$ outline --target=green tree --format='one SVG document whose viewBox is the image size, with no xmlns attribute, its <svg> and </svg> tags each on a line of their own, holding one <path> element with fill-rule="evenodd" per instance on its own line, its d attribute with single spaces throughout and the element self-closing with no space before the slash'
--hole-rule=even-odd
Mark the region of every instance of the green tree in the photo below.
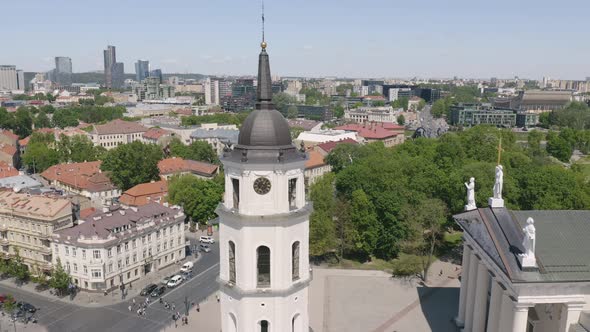
<svg viewBox="0 0 590 332">
<path fill-rule="evenodd" d="M 35 173 L 41 172 L 50 167 L 59 163 L 59 155 L 57 151 L 49 146 L 45 143 L 41 142 L 28 143 L 26 152 L 22 159 L 23 163 L 27 168 Z"/>
<path fill-rule="evenodd" d="M 71 277 L 68 272 L 65 271 L 63 267 L 59 258 L 57 258 L 57 262 L 56 267 L 52 270 L 51 277 L 49 284 L 49 286 L 57 290 L 61 294 L 67 291 L 68 287 L 71 283 Z"/>
<path fill-rule="evenodd" d="M 2 307 L 5 312 L 9 314 L 9 316 L 13 313 L 16 308 L 16 301 L 12 295 L 8 294 L 5 299 L 3 303 Z"/>
<path fill-rule="evenodd" d="M 27 108 L 23 107 L 19 107 L 15 114 L 15 132 L 20 138 L 24 138 L 28 136 L 32 133 L 32 129 L 33 121 L 31 114 Z"/>
<path fill-rule="evenodd" d="M 71 137 L 62 134 L 58 143 L 57 146 L 60 162 L 80 162 L 101 160 L 99 159 L 106 154 L 106 149 L 99 146 L 95 146 L 87 136 L 79 135 L 75 135 Z"/>
<path fill-rule="evenodd" d="M 326 162 L 332 167 L 332 171 L 337 172 L 341 171 L 346 167 L 354 162 L 354 160 L 360 156 L 361 149 L 359 145 L 353 144 L 339 144 L 328 154 L 326 158 Z"/>
<path fill-rule="evenodd" d="M 34 122 L 35 126 L 35 128 L 50 128 L 51 126 L 49 118 L 47 116 L 44 111 L 40 111 L 37 115 Z"/>
<path fill-rule="evenodd" d="M 219 160 L 217 155 L 211 146 L 207 142 L 198 140 L 193 142 L 189 145 L 185 145 L 178 139 L 173 139 L 170 143 L 170 152 L 172 156 L 180 157 L 186 159 L 206 162 L 214 164 L 219 164 Z"/>
<path fill-rule="evenodd" d="M 527 139 L 527 149 L 531 156 L 535 156 L 535 157 L 544 155 L 544 151 L 541 146 L 541 141 L 543 140 L 544 136 L 540 131 L 536 130 L 533 130 L 528 132 Z"/>
<path fill-rule="evenodd" d="M 204 225 L 207 221 L 216 217 L 215 210 L 222 198 L 224 190 L 223 180 L 203 180 L 191 175 L 184 175 L 180 176 L 174 176 L 170 181 L 168 189 L 168 199 L 170 203 L 182 206 L 186 215 L 190 217 L 193 221 L 200 223 Z"/>
<path fill-rule="evenodd" d="M 403 114 L 402 114 L 398 116 L 397 119 L 397 123 L 400 125 L 405 125 L 405 118 Z"/>
<path fill-rule="evenodd" d="M 284 114 L 287 114 L 288 109 L 289 105 L 294 104 L 296 103 L 296 99 L 292 96 L 286 93 L 282 92 L 274 94 L 272 100 L 277 110 Z"/>
<path fill-rule="evenodd" d="M 297 106 L 293 105 L 290 105 L 287 109 L 287 116 L 289 119 L 293 119 L 297 118 L 299 114 Z"/>
<path fill-rule="evenodd" d="M 310 217 L 309 252 L 310 256 L 322 256 L 334 249 L 336 244 L 335 231 L 335 227 L 333 218 L 335 205 L 334 180 L 334 175 L 329 173 L 317 180 L 310 188 L 310 199 L 314 205 L 314 209 Z"/>
<path fill-rule="evenodd" d="M 11 260 L 10 269 L 10 274 L 19 282 L 24 282 L 28 280 L 30 276 L 30 274 L 28 270 L 27 265 L 25 265 L 17 247 L 14 248 L 15 252 L 14 256 Z"/>
<path fill-rule="evenodd" d="M 570 159 L 573 152 L 573 146 L 564 138 L 554 132 L 550 132 L 547 136 L 547 144 L 546 149 L 549 154 L 563 162 L 569 162 Z"/>
<path fill-rule="evenodd" d="M 439 99 L 433 103 L 431 110 L 432 115 L 436 118 L 440 118 L 444 116 L 448 112 L 447 107 L 447 105 L 444 99 Z"/>
<path fill-rule="evenodd" d="M 420 99 L 417 109 L 418 111 L 422 111 L 423 109 L 426 105 L 426 101 L 424 99 Z"/>
<path fill-rule="evenodd" d="M 421 257 L 422 265 L 422 279 L 428 283 L 428 272 L 434 257 L 435 250 L 441 241 L 442 237 L 443 227 L 447 220 L 447 208 L 444 202 L 438 199 L 424 199 L 416 204 L 406 205 L 403 210 L 402 215 L 410 227 L 410 234 L 409 239 L 404 243 L 402 251 Z"/>
<path fill-rule="evenodd" d="M 0 107 L 0 127 L 4 129 L 14 129 L 15 127 L 15 118 L 14 113 L 9 113 L 6 108 L 2 107 Z"/>
<path fill-rule="evenodd" d="M 163 156 L 162 150 L 156 144 L 145 144 L 137 141 L 131 143 L 121 145 L 107 152 L 101 165 L 101 170 L 109 172 L 109 176 L 115 185 L 123 190 L 126 190 L 136 185 L 159 179 L 159 170 L 157 165 Z"/>
<path fill-rule="evenodd" d="M 338 95 L 346 95 L 348 90 L 349 91 L 352 92 L 353 88 L 352 84 L 347 83 L 345 84 L 341 84 L 336 87 L 336 91 Z"/>
<path fill-rule="evenodd" d="M 341 105 L 336 105 L 333 110 L 333 113 L 336 118 L 340 119 L 344 117 L 344 107 Z"/>
<path fill-rule="evenodd" d="M 52 118 L 53 126 L 61 128 L 70 127 L 76 127 L 79 123 L 78 119 L 78 115 L 71 109 L 65 108 L 60 108 L 55 111 Z"/>
<path fill-rule="evenodd" d="M 48 105 L 44 105 L 40 107 L 40 111 L 42 111 L 47 114 L 53 114 L 55 112 L 55 108 L 51 105 L 50 104 Z"/>
<path fill-rule="evenodd" d="M 403 110 L 407 110 L 408 108 L 409 99 L 406 97 L 401 97 L 392 102 L 391 106 L 394 108 L 403 108 Z"/>
<path fill-rule="evenodd" d="M 374 205 L 366 194 L 361 188 L 353 192 L 351 197 L 350 218 L 351 223 L 355 226 L 356 231 L 355 242 L 355 248 L 358 254 L 368 257 L 374 254 L 377 247 L 377 243 L 381 230 L 382 225 L 379 223 Z"/>
</svg>

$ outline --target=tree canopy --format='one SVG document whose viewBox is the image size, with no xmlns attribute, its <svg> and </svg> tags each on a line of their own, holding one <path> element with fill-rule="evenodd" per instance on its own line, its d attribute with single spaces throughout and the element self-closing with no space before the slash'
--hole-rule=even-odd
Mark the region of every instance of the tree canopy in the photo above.
<svg viewBox="0 0 590 332">
<path fill-rule="evenodd" d="M 184 175 L 180 176 L 175 176 L 171 178 L 168 188 L 168 202 L 182 206 L 186 215 L 193 221 L 202 224 L 206 224 L 208 220 L 216 218 L 215 209 L 220 202 L 222 198 L 224 190 L 223 179 L 223 175 L 218 175 L 214 180 L 203 180 L 191 175 Z"/>
<path fill-rule="evenodd" d="M 179 139 L 176 138 L 171 141 L 170 146 L 170 152 L 172 156 L 180 157 L 184 159 L 188 159 L 192 160 L 201 161 L 214 164 L 219 164 L 219 160 L 217 154 L 207 142 L 198 140 L 193 142 L 188 146 L 183 144 Z"/>
<path fill-rule="evenodd" d="M 120 145 L 113 149 L 108 151 L 102 162 L 101 167 L 102 171 L 108 171 L 111 181 L 122 190 L 126 190 L 136 185 L 159 179 L 159 170 L 157 164 L 163 157 L 163 152 L 158 145 L 152 144 L 145 144 L 137 141 L 131 143 Z"/>
</svg>

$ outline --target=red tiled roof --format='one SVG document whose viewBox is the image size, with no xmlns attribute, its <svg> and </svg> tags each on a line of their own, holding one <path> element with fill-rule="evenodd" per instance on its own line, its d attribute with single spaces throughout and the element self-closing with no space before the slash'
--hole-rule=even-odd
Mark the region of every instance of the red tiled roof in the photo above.
<svg viewBox="0 0 590 332">
<path fill-rule="evenodd" d="M 193 112 L 191 108 L 181 108 L 183 109 L 178 109 L 173 112 L 180 115 L 193 115 Z"/>
<path fill-rule="evenodd" d="M 136 133 L 145 132 L 149 129 L 138 123 L 117 119 L 112 121 L 102 125 L 94 125 L 93 132 L 100 135 L 109 134 L 121 134 Z"/>
<path fill-rule="evenodd" d="M 90 207 L 85 209 L 84 209 L 80 211 L 80 219 L 84 219 L 88 217 L 96 212 L 96 208 L 92 207 Z"/>
<path fill-rule="evenodd" d="M 318 144 L 317 146 L 327 153 L 331 152 L 337 145 L 342 144 L 358 144 L 358 142 L 353 139 L 349 138 L 348 138 L 338 141 L 332 141 L 324 143 Z"/>
<path fill-rule="evenodd" d="M 305 167 L 306 169 L 310 169 L 323 166 L 326 165 L 324 158 L 320 152 L 313 150 L 309 150 L 308 153 L 308 158 L 305 163 Z"/>
<path fill-rule="evenodd" d="M 218 166 L 208 163 L 191 160 L 185 160 L 182 158 L 174 157 L 161 160 L 158 164 L 158 167 L 160 171 L 160 175 L 167 175 L 176 173 L 189 172 L 195 173 L 206 176 L 211 177 L 217 172 Z"/>
<path fill-rule="evenodd" d="M 397 124 L 391 123 L 380 123 L 376 125 L 379 125 L 386 129 L 390 130 L 394 130 L 404 131 L 405 129 L 405 127 Z"/>
<path fill-rule="evenodd" d="M 334 128 L 338 130 L 352 131 L 357 132 L 358 135 L 366 139 L 384 139 L 397 136 L 397 135 L 401 134 L 387 129 L 386 130 L 383 126 L 375 124 L 349 124 L 342 126 Z"/>
<path fill-rule="evenodd" d="M 14 140 L 15 142 L 19 140 L 19 136 L 8 130 L 2 130 L 0 133 L 0 135 L 3 135 Z"/>
<path fill-rule="evenodd" d="M 0 152 L 4 153 L 8 155 L 13 156 L 16 154 L 17 150 L 15 146 L 7 144 L 1 144 L 0 147 Z"/>
<path fill-rule="evenodd" d="M 120 203 L 130 206 L 142 206 L 154 202 L 161 201 L 167 194 L 168 190 L 167 183 L 164 179 L 160 181 L 140 184 L 135 186 L 124 192 L 121 196 L 119 200 Z"/>
<path fill-rule="evenodd" d="M 163 136 L 170 134 L 170 131 L 164 129 L 158 128 L 149 128 L 143 135 L 144 138 L 148 139 L 157 140 Z"/>
<path fill-rule="evenodd" d="M 106 175 L 100 171 L 101 161 L 95 161 L 91 162 L 73 163 L 55 165 L 40 173 L 42 177 L 50 181 L 56 181 L 74 188 L 85 190 L 92 192 L 97 192 L 116 189 L 114 185 Z"/>
<path fill-rule="evenodd" d="M 19 140 L 19 146 L 27 146 L 28 143 L 31 137 L 32 136 L 28 136 L 23 139 Z"/>
<path fill-rule="evenodd" d="M 3 161 L 0 161 L 0 178 L 3 178 L 15 176 L 19 175 L 19 171 L 11 165 Z"/>
</svg>

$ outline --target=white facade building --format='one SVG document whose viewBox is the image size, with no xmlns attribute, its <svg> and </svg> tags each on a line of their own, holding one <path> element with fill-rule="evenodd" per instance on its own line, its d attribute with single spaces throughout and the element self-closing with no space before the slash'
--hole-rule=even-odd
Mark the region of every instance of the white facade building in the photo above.
<svg viewBox="0 0 590 332">
<path fill-rule="evenodd" d="M 224 152 L 221 159 L 224 166 L 226 182 L 224 202 L 217 209 L 220 225 L 220 257 L 221 325 L 224 332 L 242 331 L 247 332 L 301 332 L 309 330 L 308 305 L 308 286 L 311 280 L 308 255 L 310 204 L 306 203 L 304 183 L 305 154 L 297 150 L 292 144 L 287 122 L 272 104 L 271 80 L 267 54 L 264 42 L 259 62 L 258 99 L 256 110 L 249 115 L 241 128 L 238 143 L 233 150 Z"/>
<path fill-rule="evenodd" d="M 162 268 L 184 259 L 185 255 L 184 214 L 179 207 L 169 207 L 155 203 L 138 207 L 120 208 L 107 208 L 80 221 L 79 225 L 53 232 L 53 265 L 57 264 L 57 260 L 72 277 L 74 283 L 83 290 L 100 291 L 126 285 Z"/>
<path fill-rule="evenodd" d="M 351 121 L 359 123 L 374 122 L 378 122 L 397 123 L 397 114 L 404 110 L 398 109 L 394 110 L 391 106 L 384 106 L 382 107 L 361 107 L 354 109 L 348 109 L 344 111 L 344 117 L 346 121 Z"/>
<path fill-rule="evenodd" d="M 204 85 L 205 95 L 205 101 L 206 105 L 219 105 L 220 103 L 220 98 L 219 81 L 217 80 L 211 80 L 211 78 L 207 78 Z"/>
</svg>

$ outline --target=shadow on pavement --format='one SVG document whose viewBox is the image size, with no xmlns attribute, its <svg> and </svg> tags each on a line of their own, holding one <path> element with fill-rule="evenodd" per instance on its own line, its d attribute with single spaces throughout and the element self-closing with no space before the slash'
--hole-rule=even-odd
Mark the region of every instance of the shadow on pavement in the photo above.
<svg viewBox="0 0 590 332">
<path fill-rule="evenodd" d="M 418 287 L 417 290 L 420 301 L 421 309 L 425 317 L 432 332 L 457 332 L 458 330 L 453 321 L 453 319 L 458 309 L 459 293 L 459 288 L 453 287 Z"/>
</svg>

